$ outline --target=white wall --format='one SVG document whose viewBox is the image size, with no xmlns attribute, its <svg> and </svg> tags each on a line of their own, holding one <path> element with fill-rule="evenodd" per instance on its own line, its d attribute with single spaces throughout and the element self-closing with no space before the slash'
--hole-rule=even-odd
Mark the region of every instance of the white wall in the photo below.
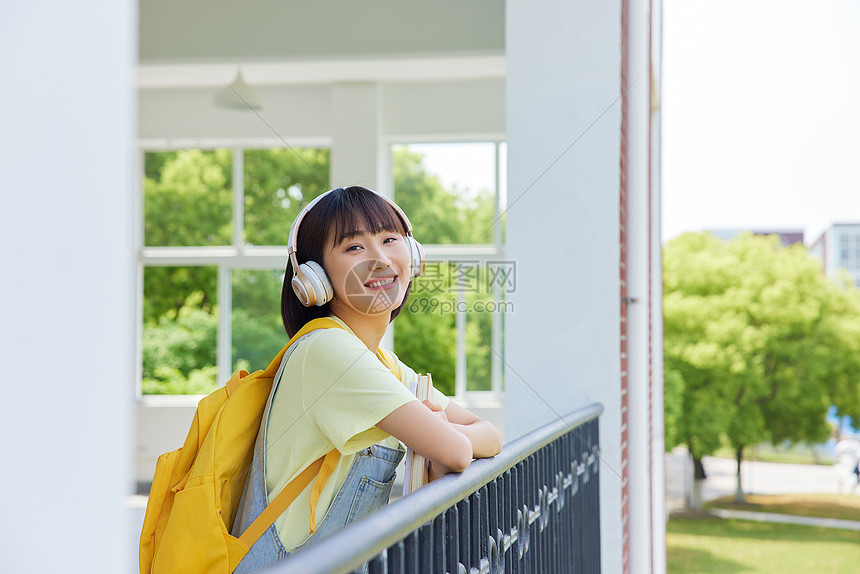
<svg viewBox="0 0 860 574">
<path fill-rule="evenodd" d="M 133 422 L 134 332 L 134 262 L 131 189 L 134 130 L 135 3 L 113 0 L 82 3 L 41 1 L 7 4 L 0 19 L 0 62 L 4 85 L 0 98 L 0 238 L 3 248 L 3 279 L 0 283 L 0 359 L 5 375 L 0 410 L 0 441 L 2 506 L 0 572 L 63 573 L 124 572 L 133 551 L 124 500 L 131 491 L 131 429 Z"/>
<path fill-rule="evenodd" d="M 509 296 L 516 308 L 506 317 L 506 435 L 510 440 L 587 402 L 598 401 L 606 407 L 601 419 L 601 506 L 602 566 L 605 572 L 621 572 L 620 470 L 619 263 L 619 190 L 621 30 L 620 4 L 545 0 L 529 3 L 508 1 L 506 18 L 508 182 L 507 257 L 517 262 L 516 292 Z"/>
</svg>

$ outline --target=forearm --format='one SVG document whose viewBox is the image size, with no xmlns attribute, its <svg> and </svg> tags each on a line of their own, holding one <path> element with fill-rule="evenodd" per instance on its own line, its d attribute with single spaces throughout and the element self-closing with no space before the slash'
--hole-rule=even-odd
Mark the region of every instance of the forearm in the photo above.
<svg viewBox="0 0 860 574">
<path fill-rule="evenodd" d="M 502 447 L 500 433 L 496 427 L 488 421 L 483 419 L 467 424 L 448 423 L 453 427 L 468 438 L 471 444 L 474 458 L 484 458 L 493 456 L 499 453 Z"/>
</svg>

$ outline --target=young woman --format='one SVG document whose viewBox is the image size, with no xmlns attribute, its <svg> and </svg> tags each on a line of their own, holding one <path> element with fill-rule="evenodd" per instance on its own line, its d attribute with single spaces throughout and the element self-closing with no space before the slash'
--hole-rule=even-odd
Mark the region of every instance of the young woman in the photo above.
<svg viewBox="0 0 860 574">
<path fill-rule="evenodd" d="M 314 487 L 307 487 L 257 542 L 235 572 L 245 573 L 271 562 L 370 513 L 387 502 L 396 467 L 403 456 L 402 442 L 429 459 L 431 480 L 466 468 L 474 458 L 494 456 L 501 450 L 500 434 L 495 427 L 437 392 L 433 401 L 418 402 L 407 386 L 418 375 L 391 352 L 378 347 L 387 327 L 406 303 L 412 279 L 423 271 L 423 250 L 413 238 L 407 217 L 393 202 L 365 188 L 354 186 L 331 190 L 310 203 L 296 219 L 290 231 L 288 262 L 282 295 L 282 317 L 287 332 L 291 337 L 312 320 L 327 317 L 337 324 L 309 332 L 292 345 L 282 367 L 283 374 L 272 393 L 255 454 L 256 481 L 252 475 L 233 531 L 240 530 L 262 510 L 251 508 L 249 488 L 257 488 L 258 506 L 264 506 L 309 465 L 326 457 Z"/>
</svg>

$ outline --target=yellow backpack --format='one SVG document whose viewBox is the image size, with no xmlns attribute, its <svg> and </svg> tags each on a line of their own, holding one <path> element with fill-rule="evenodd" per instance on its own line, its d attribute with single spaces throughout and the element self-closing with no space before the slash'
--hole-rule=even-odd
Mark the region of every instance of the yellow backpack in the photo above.
<svg viewBox="0 0 860 574">
<path fill-rule="evenodd" d="M 319 459 L 283 489 L 267 508 L 239 538 L 230 533 L 251 463 L 256 439 L 267 400 L 284 353 L 300 337 L 315 329 L 343 327 L 331 319 L 323 318 L 310 321 L 292 338 L 265 370 L 251 374 L 243 370 L 236 372 L 227 384 L 200 400 L 183 448 L 159 456 L 147 505 L 140 541 L 139 561 L 141 574 L 231 573 L 253 544 L 319 472 L 319 483 L 327 479 L 333 464 L 327 460 L 326 469 L 320 472 L 325 456 Z M 338 456 L 334 449 L 327 457 Z"/>
</svg>

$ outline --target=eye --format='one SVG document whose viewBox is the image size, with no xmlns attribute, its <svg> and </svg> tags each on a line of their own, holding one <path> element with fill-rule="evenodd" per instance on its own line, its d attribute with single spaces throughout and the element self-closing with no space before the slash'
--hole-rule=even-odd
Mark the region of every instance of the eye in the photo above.
<svg viewBox="0 0 860 574">
<path fill-rule="evenodd" d="M 353 245 L 351 246 L 350 246 L 344 251 L 349 252 L 354 252 L 360 250 L 362 247 L 359 245 Z"/>
<path fill-rule="evenodd" d="M 386 238 L 383 243 L 387 243 L 396 241 L 400 238 L 397 236 L 393 236 Z"/>
</svg>

